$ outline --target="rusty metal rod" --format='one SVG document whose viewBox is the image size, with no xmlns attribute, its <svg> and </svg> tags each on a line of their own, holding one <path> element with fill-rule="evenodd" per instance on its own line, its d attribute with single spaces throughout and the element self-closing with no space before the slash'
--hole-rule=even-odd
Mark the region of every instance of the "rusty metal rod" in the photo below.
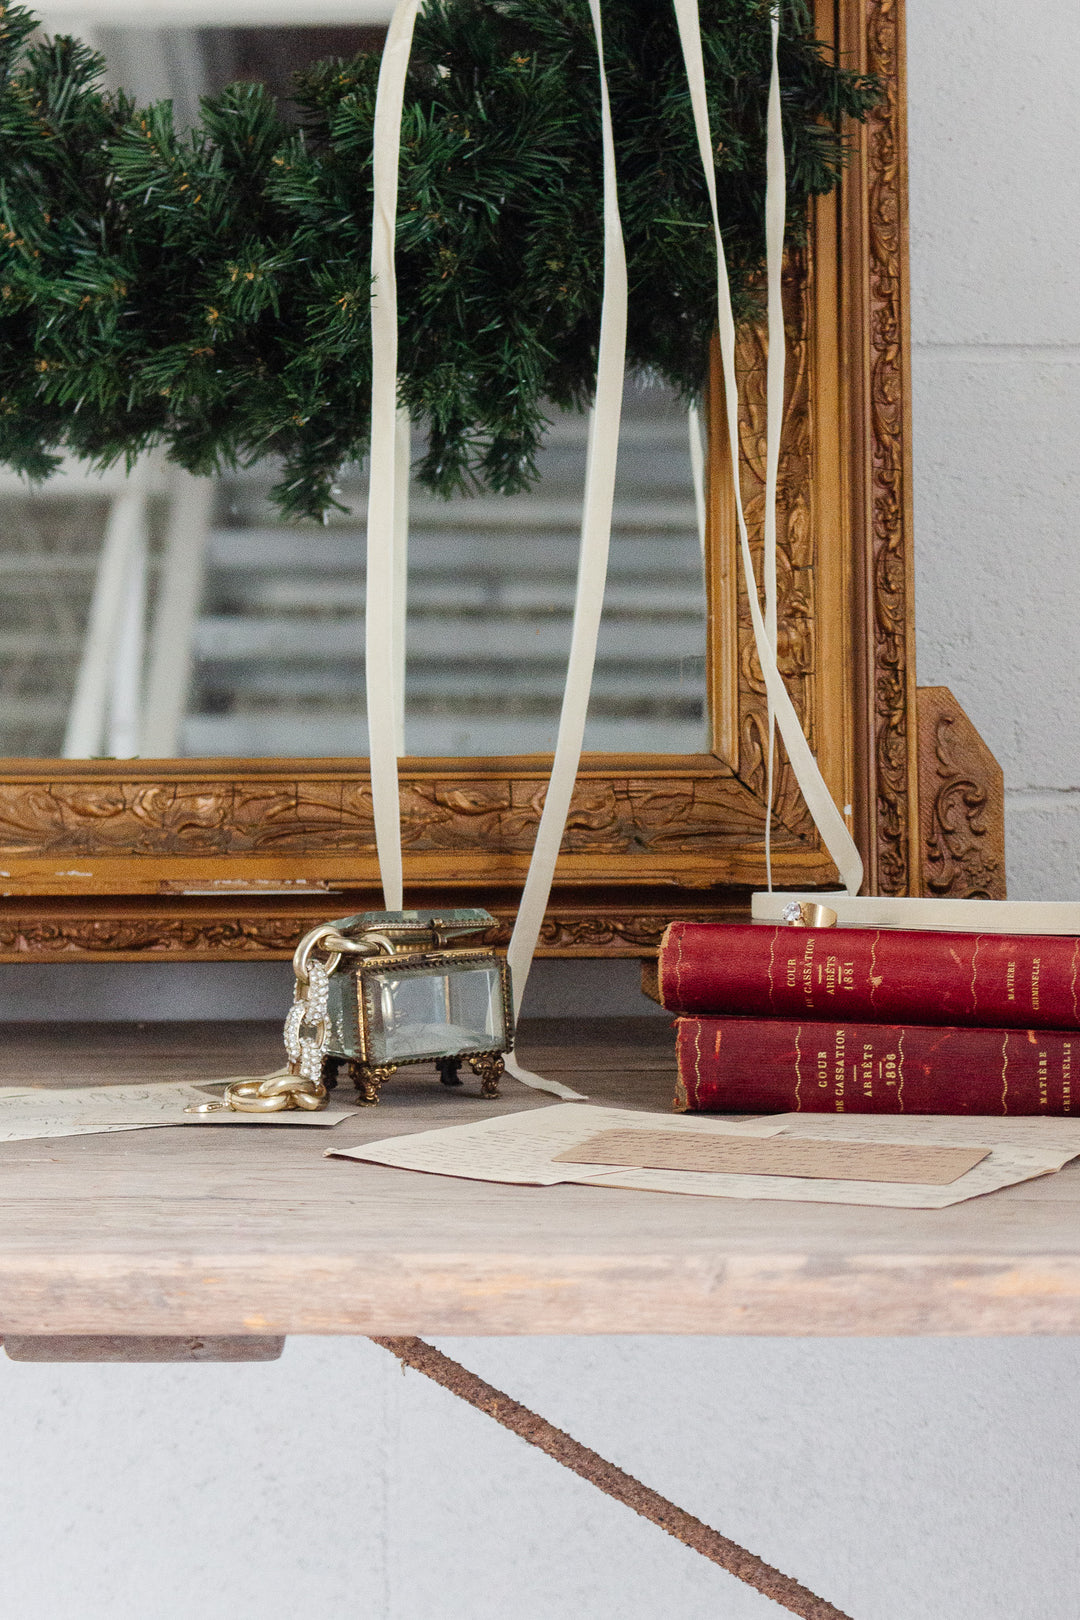
<svg viewBox="0 0 1080 1620">
<path fill-rule="evenodd" d="M 614 1499 L 620 1502 L 802 1620 L 852 1620 L 849 1616 L 614 1465 L 418 1337 L 373 1337 L 373 1341 L 419 1372 L 490 1417 Z"/>
</svg>

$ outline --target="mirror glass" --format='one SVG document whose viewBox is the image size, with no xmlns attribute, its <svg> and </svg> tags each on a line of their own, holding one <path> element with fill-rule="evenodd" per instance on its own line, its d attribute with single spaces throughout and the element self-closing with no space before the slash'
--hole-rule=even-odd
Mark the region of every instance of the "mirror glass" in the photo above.
<svg viewBox="0 0 1080 1620">
<path fill-rule="evenodd" d="M 275 469 L 265 464 L 205 486 L 152 458 L 133 474 L 88 475 L 72 466 L 32 494 L 12 475 L 0 473 L 0 753 L 19 757 L 356 757 L 367 752 L 363 660 L 365 483 L 362 468 L 344 469 L 338 498 L 346 509 L 324 526 L 284 524 L 267 499 Z M 569 644 L 586 454 L 587 417 L 554 412 L 536 484 L 527 495 L 438 499 L 415 486 L 411 491 L 403 751 L 413 755 L 458 756 L 549 752 L 554 746 Z M 626 390 L 608 586 L 585 747 L 602 752 L 694 753 L 706 750 L 705 677 L 707 627 L 700 492 L 696 499 L 690 446 L 697 424 L 665 387 L 636 378 Z M 104 30 L 89 40 L 106 51 L 111 77 L 143 101 L 171 94 L 179 120 L 192 117 L 198 95 L 236 78 L 259 78 L 287 98 L 289 73 L 304 62 L 377 44 L 378 30 L 267 28 L 207 30 Z"/>
</svg>

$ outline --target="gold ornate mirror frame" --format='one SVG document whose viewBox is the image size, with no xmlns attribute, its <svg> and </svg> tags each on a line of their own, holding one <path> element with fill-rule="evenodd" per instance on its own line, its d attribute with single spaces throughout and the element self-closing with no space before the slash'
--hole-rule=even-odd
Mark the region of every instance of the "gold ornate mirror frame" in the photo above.
<svg viewBox="0 0 1080 1620">
<path fill-rule="evenodd" d="M 837 42 L 844 63 L 878 75 L 886 95 L 860 131 L 839 192 L 814 207 L 806 249 L 791 254 L 787 277 L 789 336 L 788 400 L 782 452 L 779 575 L 781 665 L 835 798 L 849 809 L 871 890 L 893 894 L 921 892 L 911 561 L 903 0 L 816 0 L 819 34 Z M 352 761 L 218 760 L 0 761 L 0 959 L 253 959 L 286 955 L 314 921 L 380 905 L 368 775 Z M 590 755 L 583 761 L 541 949 L 551 955 L 648 955 L 670 916 L 727 917 L 745 910 L 747 890 L 764 884 L 765 701 L 737 564 L 731 480 L 714 408 L 710 444 L 708 578 L 712 753 L 690 756 Z M 401 766 L 407 897 L 418 904 L 483 904 L 507 927 L 525 874 L 541 808 L 549 760 L 529 757 L 408 759 Z M 773 879 L 780 886 L 824 885 L 836 879 L 784 761 L 776 773 Z M 760 333 L 741 340 L 743 403 L 742 481 L 752 525 L 760 531 L 764 442 L 764 357 Z"/>
</svg>

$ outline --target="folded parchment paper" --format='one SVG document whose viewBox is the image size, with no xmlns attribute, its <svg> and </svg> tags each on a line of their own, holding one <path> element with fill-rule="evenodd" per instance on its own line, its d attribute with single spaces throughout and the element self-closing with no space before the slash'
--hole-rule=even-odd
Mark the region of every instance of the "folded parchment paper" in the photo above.
<svg viewBox="0 0 1080 1620">
<path fill-rule="evenodd" d="M 579 1184 L 702 1196 L 927 1208 L 940 1208 L 1055 1171 L 1080 1153 L 1080 1120 L 1031 1118 L 785 1114 L 740 1124 L 717 1118 L 639 1112 L 579 1104 L 564 1104 L 327 1152 L 337 1156 L 458 1177 L 532 1185 Z M 573 1164 L 556 1158 L 600 1132 L 612 1129 L 769 1137 L 782 1133 L 798 1138 L 888 1144 L 937 1143 L 990 1148 L 989 1156 L 948 1185 L 819 1179 Z"/>
</svg>

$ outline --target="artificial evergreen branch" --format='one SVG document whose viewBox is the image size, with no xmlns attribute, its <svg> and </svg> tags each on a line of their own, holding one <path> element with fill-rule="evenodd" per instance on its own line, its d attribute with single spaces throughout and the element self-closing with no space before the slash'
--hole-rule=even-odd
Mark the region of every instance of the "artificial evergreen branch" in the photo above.
<svg viewBox="0 0 1080 1620">
<path fill-rule="evenodd" d="M 70 38 L 32 42 L 33 16 L 0 0 L 0 461 L 40 480 L 65 450 L 103 465 L 161 443 L 184 466 L 200 474 L 274 455 L 283 465 L 275 497 L 289 514 L 323 514 L 341 462 L 364 458 L 369 427 L 371 148 L 378 57 L 321 63 L 296 78 L 301 127 L 286 122 L 262 86 L 235 85 L 204 101 L 199 127 L 178 135 L 168 102 L 142 109 L 101 89 L 102 61 Z M 429 436 L 419 476 L 442 494 L 478 485 L 509 492 L 527 486 L 550 408 L 587 404 L 594 384 L 602 277 L 602 184 L 595 48 L 586 0 L 429 0 L 418 21 L 403 118 L 398 240 L 401 398 Z M 631 293 L 628 361 L 694 398 L 700 390 L 716 304 L 714 247 L 673 12 L 660 0 L 605 0 L 605 41 Z M 771 0 L 701 0 L 720 209 L 737 318 L 753 315 L 764 250 L 765 129 Z M 863 117 L 878 95 L 874 82 L 838 67 L 814 37 L 804 0 L 783 0 L 780 57 L 790 232 L 802 233 L 809 198 L 834 188 L 844 160 L 843 120 Z"/>
</svg>

